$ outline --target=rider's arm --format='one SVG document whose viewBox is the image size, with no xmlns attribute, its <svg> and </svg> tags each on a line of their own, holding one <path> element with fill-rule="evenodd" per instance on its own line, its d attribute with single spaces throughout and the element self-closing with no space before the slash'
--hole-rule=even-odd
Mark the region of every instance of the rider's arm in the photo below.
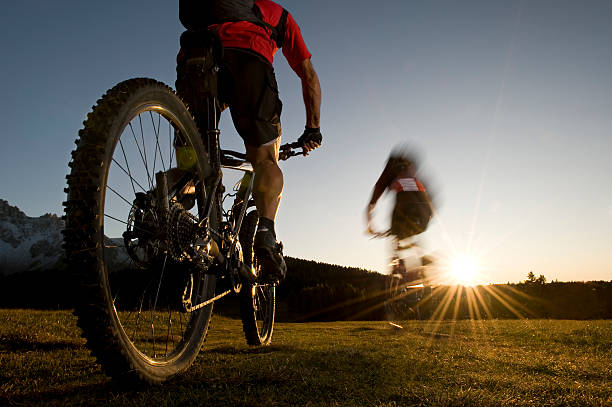
<svg viewBox="0 0 612 407">
<path fill-rule="evenodd" d="M 318 76 L 311 62 L 310 58 L 303 60 L 296 68 L 296 73 L 301 80 L 303 97 L 306 111 L 306 127 L 311 128 L 320 128 L 320 120 L 321 90 Z"/>
<path fill-rule="evenodd" d="M 386 189 L 391 184 L 394 179 L 396 174 L 393 173 L 392 168 L 389 161 L 387 163 L 376 183 L 373 190 L 369 205 L 373 209 L 379 199 Z"/>
<path fill-rule="evenodd" d="M 383 171 L 374 186 L 371 198 L 366 211 L 366 218 L 368 230 L 371 234 L 372 232 L 370 224 L 372 220 L 372 214 L 377 202 L 387 188 L 393 180 L 393 175 L 388 162 Z"/>
<path fill-rule="evenodd" d="M 372 195 L 369 203 L 369 207 L 372 209 L 374 208 L 378 200 L 386 189 L 386 187 L 377 182 L 374 187 Z"/>
<path fill-rule="evenodd" d="M 302 85 L 303 97 L 306 113 L 306 124 L 304 133 L 297 141 L 301 142 L 304 155 L 307 155 L 308 152 L 320 146 L 322 141 L 322 137 L 320 129 L 320 120 L 321 90 L 319 80 L 315 70 L 309 58 L 298 65 L 296 71 L 301 80 Z"/>
<path fill-rule="evenodd" d="M 299 27 L 290 13 L 287 17 L 287 24 L 282 49 L 283 53 L 292 69 L 296 72 L 301 81 L 304 102 L 306 113 L 306 130 L 299 140 L 308 140 L 303 144 L 304 154 L 319 146 L 322 139 L 320 131 L 320 121 L 321 89 L 319 79 L 310 59 L 311 55 L 306 46 Z"/>
<path fill-rule="evenodd" d="M 384 192 L 386 188 L 383 184 L 379 178 L 379 182 L 376 183 L 373 190 L 371 198 L 366 211 L 366 215 L 368 226 L 371 220 L 374 209 L 378 200 Z"/>
</svg>

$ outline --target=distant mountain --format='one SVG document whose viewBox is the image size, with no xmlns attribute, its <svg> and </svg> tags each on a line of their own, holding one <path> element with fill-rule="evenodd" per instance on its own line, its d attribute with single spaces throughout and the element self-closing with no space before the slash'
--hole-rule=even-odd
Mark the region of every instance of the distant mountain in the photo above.
<svg viewBox="0 0 612 407">
<path fill-rule="evenodd" d="M 0 199 L 0 274 L 9 275 L 19 272 L 46 270 L 61 268 L 64 255 L 64 251 L 62 247 L 63 237 L 61 232 L 64 228 L 64 222 L 58 215 L 48 214 L 38 217 L 29 217 L 16 206 L 12 206 L 5 200 Z M 123 238 L 106 238 L 106 243 L 109 248 L 105 252 L 106 262 L 111 264 L 113 268 L 129 267 L 130 263 L 129 255 L 119 246 L 123 246 Z"/>
<path fill-rule="evenodd" d="M 40 270 L 54 268 L 62 256 L 62 236 L 61 231 L 64 227 L 64 222 L 57 215 L 48 214 L 38 217 L 29 217 L 18 208 L 9 204 L 6 200 L 0 199 L 0 273 L 7 275 L 17 272 L 24 271 Z"/>
</svg>

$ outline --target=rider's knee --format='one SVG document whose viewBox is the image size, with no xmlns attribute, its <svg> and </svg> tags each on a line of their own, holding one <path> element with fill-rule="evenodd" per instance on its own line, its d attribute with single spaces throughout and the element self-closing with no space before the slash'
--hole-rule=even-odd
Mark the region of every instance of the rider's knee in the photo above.
<svg viewBox="0 0 612 407">
<path fill-rule="evenodd" d="M 280 142 L 280 137 L 273 142 L 256 147 L 246 145 L 247 157 L 253 166 L 256 171 L 258 167 L 278 167 L 278 154 Z"/>
</svg>

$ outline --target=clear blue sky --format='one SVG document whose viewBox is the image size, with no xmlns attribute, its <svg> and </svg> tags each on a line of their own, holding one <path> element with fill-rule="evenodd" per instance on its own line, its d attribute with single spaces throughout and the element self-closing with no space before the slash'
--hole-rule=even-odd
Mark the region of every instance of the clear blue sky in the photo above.
<svg viewBox="0 0 612 407">
<path fill-rule="evenodd" d="M 385 242 L 369 240 L 364 233 L 364 211 L 372 187 L 393 145 L 407 140 L 420 149 L 425 159 L 424 173 L 431 179 L 439 200 L 439 214 L 425 240 L 428 249 L 447 256 L 469 251 L 482 265 L 483 282 L 522 281 L 530 270 L 551 280 L 612 280 L 612 133 L 612 23 L 612 3 L 605 1 L 406 1 L 290 0 L 282 2 L 301 26 L 323 89 L 322 128 L 325 146 L 306 159 L 284 162 L 286 187 L 277 225 L 288 255 L 385 271 L 389 248 Z M 104 2 L 23 0 L 4 4 L 0 17 L 2 148 L 0 152 L 0 196 L 35 217 L 46 212 L 60 213 L 69 153 L 85 115 L 102 93 L 119 81 L 136 76 L 152 77 L 172 85 L 180 28 L 176 1 L 113 0 Z M 304 126 L 304 112 L 297 78 L 280 53 L 275 64 L 284 109 L 283 126 L 286 141 L 298 137 Z M 237 148 L 241 141 L 225 117 L 223 146 Z M 376 217 L 382 226 L 390 202 L 382 202 Z"/>
</svg>

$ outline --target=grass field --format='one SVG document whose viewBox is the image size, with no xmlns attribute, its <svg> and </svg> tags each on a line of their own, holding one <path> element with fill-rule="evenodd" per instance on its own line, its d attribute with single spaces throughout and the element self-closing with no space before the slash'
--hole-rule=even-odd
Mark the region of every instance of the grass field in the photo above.
<svg viewBox="0 0 612 407">
<path fill-rule="evenodd" d="M 205 348 L 189 371 L 181 377 L 161 386 L 122 391 L 116 389 L 89 355 L 71 314 L 63 311 L 0 310 L 0 405 L 90 405 L 101 404 L 147 406 L 195 405 L 294 406 L 510 405 L 612 405 L 612 321 L 511 320 L 440 322 L 413 321 L 404 324 L 404 329 L 395 330 L 383 322 L 357 322 L 276 324 L 272 347 L 251 349 L 245 344 L 240 321 L 215 316 Z"/>
</svg>

